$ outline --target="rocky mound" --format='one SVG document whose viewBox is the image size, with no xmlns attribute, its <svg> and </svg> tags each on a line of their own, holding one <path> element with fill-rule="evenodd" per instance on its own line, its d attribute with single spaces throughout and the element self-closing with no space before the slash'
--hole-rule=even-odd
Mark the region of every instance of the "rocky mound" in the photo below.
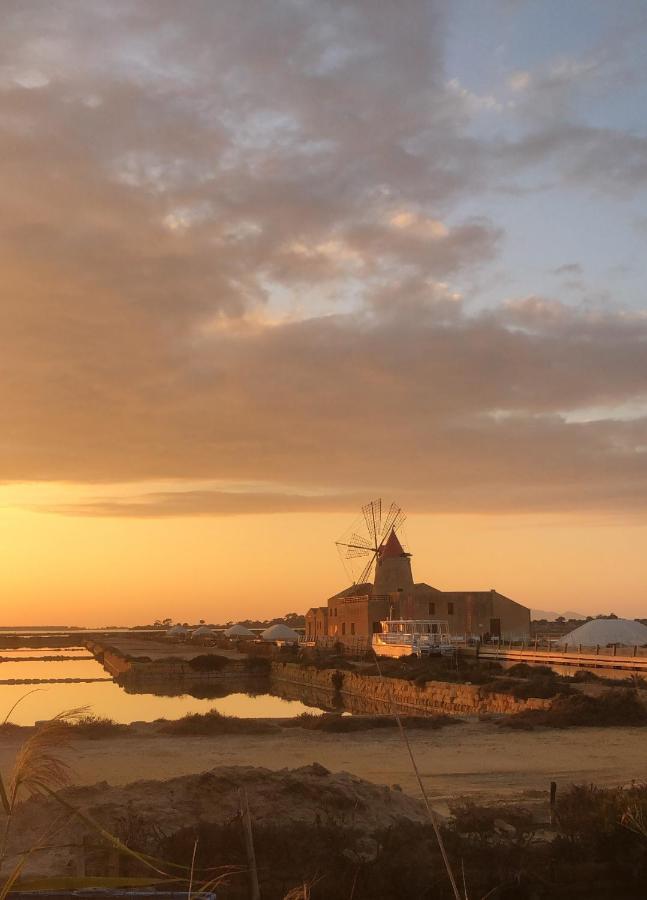
<svg viewBox="0 0 647 900">
<path fill-rule="evenodd" d="M 324 823 L 372 833 L 404 820 L 417 823 L 426 821 L 422 804 L 399 791 L 373 784 L 345 772 L 331 773 L 321 765 L 315 763 L 298 769 L 277 771 L 252 767 L 221 767 L 196 775 L 183 776 L 164 781 L 138 781 L 128 785 L 116 787 L 103 783 L 85 787 L 71 787 L 60 792 L 61 797 L 125 842 L 141 851 L 155 853 L 163 839 L 199 824 L 226 825 L 237 816 L 239 808 L 239 789 L 246 789 L 253 825 L 314 826 Z M 76 816 L 59 829 L 47 848 L 33 855 L 27 868 L 28 874 L 67 874 L 76 871 L 78 856 L 76 848 L 84 842 L 99 843 L 93 828 Z M 21 804 L 17 809 L 10 833 L 9 853 L 36 846 L 45 827 L 60 817 L 62 809 L 57 800 L 34 797 Z"/>
</svg>

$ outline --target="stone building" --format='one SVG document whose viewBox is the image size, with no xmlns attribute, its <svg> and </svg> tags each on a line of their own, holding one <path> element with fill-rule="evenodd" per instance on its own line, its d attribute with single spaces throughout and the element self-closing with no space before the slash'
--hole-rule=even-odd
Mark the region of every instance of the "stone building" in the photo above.
<svg viewBox="0 0 647 900">
<path fill-rule="evenodd" d="M 432 618 L 447 620 L 451 635 L 482 638 L 499 637 L 506 639 L 528 639 L 530 635 L 530 610 L 493 589 L 476 591 L 442 591 L 423 582 L 415 583 L 412 575 L 410 554 L 405 552 L 395 532 L 391 531 L 389 537 L 380 549 L 376 562 L 374 583 L 355 584 L 329 598 L 326 606 L 311 608 L 306 614 L 306 639 L 313 641 L 326 636 L 348 644 L 380 631 L 380 621 L 389 618 L 419 619 Z"/>
</svg>

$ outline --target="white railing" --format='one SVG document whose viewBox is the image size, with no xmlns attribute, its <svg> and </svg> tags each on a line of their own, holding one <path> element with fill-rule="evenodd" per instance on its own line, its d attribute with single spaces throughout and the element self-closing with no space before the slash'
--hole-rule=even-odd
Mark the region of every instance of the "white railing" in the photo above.
<svg viewBox="0 0 647 900">
<path fill-rule="evenodd" d="M 380 643 L 394 645 L 435 646 L 449 645 L 450 641 L 448 635 L 432 634 L 417 634 L 392 632 L 390 633 L 379 633 L 374 635 L 374 643 L 378 644 Z"/>
</svg>

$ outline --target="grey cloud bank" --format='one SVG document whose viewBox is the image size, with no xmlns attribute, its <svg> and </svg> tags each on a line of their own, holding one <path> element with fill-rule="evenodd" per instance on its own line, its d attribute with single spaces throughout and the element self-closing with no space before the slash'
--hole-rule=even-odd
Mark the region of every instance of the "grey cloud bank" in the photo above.
<svg viewBox="0 0 647 900">
<path fill-rule="evenodd" d="M 647 480 L 647 416 L 572 421 L 569 412 L 647 399 L 647 318 L 639 311 L 588 303 L 572 307 L 553 297 L 500 298 L 499 306 L 481 311 L 455 284 L 474 278 L 496 259 L 505 236 L 493 215 L 464 216 L 460 201 L 497 186 L 513 190 L 535 166 L 547 167 L 554 179 L 614 193 L 647 181 L 647 141 L 642 136 L 572 121 L 566 108 L 542 117 L 513 137 L 479 138 L 471 127 L 470 103 L 448 88 L 443 56 L 450 5 L 422 0 L 399 3 L 288 2 L 240 4 L 144 2 L 131 3 L 6 3 L 0 46 L 0 152 L 5 214 L 0 225 L 0 256 L 5 274 L 0 312 L 0 395 L 4 424 L 0 448 L 0 480 L 137 481 L 165 478 L 253 479 L 291 484 L 293 494 L 262 492 L 252 498 L 212 491 L 144 495 L 140 502 L 101 500 L 58 511 L 94 515 L 186 515 L 354 507 L 358 491 L 378 489 L 408 497 L 423 508 L 486 510 L 603 508 L 636 510 L 643 502 Z M 526 122 L 534 83 L 529 80 L 519 121 Z M 562 274 L 580 273 L 579 264 L 565 263 Z M 306 486 L 328 493 L 313 499 Z"/>
</svg>

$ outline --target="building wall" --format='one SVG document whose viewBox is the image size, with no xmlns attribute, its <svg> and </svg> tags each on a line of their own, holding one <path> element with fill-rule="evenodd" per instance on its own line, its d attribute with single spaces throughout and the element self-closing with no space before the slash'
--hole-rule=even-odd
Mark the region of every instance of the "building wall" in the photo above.
<svg viewBox="0 0 647 900">
<path fill-rule="evenodd" d="M 450 633 L 455 635 L 484 636 L 497 636 L 497 630 L 502 638 L 530 638 L 530 610 L 493 590 L 478 592 L 444 592 L 423 597 L 416 597 L 406 608 L 414 613 L 405 617 L 416 618 L 436 617 L 448 620 Z"/>
<path fill-rule="evenodd" d="M 501 618 L 502 628 L 502 637 L 530 639 L 531 616 L 530 609 L 494 591 L 492 601 L 493 617 Z"/>
<path fill-rule="evenodd" d="M 330 598 L 328 612 L 328 635 L 342 641 L 355 637 L 371 635 L 375 629 L 375 624 L 381 620 L 388 617 L 390 603 L 388 597 L 370 598 L 367 594 L 357 597 Z"/>
<path fill-rule="evenodd" d="M 328 634 L 328 607 L 316 607 L 308 610 L 305 617 L 305 636 L 307 641 L 314 641 Z"/>
<path fill-rule="evenodd" d="M 496 636 L 498 631 L 501 638 L 528 639 L 530 635 L 530 610 L 495 591 L 471 592 L 442 592 L 431 589 L 427 591 L 416 591 L 414 595 L 399 591 L 376 599 L 365 595 L 358 597 L 336 597 L 329 600 L 326 630 L 320 632 L 343 642 L 352 638 L 370 636 L 375 630 L 379 630 L 379 622 L 390 617 L 410 619 L 438 618 L 448 621 L 450 633 L 454 635 L 485 636 Z"/>
</svg>

